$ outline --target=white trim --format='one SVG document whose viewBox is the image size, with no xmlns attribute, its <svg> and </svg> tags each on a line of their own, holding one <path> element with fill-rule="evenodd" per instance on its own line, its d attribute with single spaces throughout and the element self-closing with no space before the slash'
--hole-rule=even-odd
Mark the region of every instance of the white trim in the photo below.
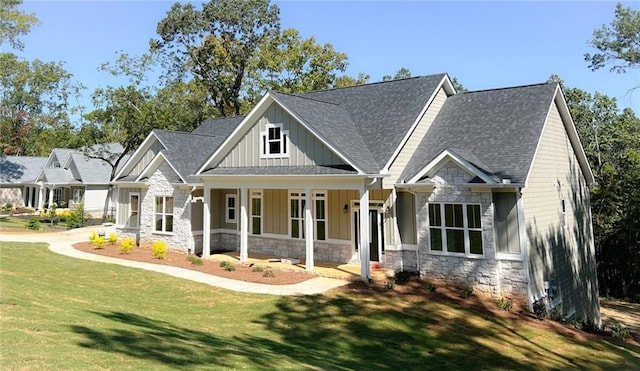
<svg viewBox="0 0 640 371">
<path fill-rule="evenodd" d="M 263 223 L 264 225 L 264 206 L 263 191 L 260 189 L 249 189 L 249 207 L 250 229 L 250 235 L 255 236 L 259 236 L 263 234 L 264 228 Z M 260 199 L 260 214 L 256 216 L 253 213 L 253 199 Z M 253 221 L 254 217 L 258 217 L 260 221 L 260 233 L 255 234 L 253 230 Z"/>
<path fill-rule="evenodd" d="M 233 224 L 237 223 L 238 219 L 238 205 L 237 201 L 238 201 L 237 193 L 235 194 L 234 194 L 229 193 L 225 194 L 225 223 L 233 223 Z M 229 218 L 229 211 L 231 210 L 233 209 L 234 213 L 234 217 L 233 219 Z M 233 208 L 230 207 L 229 206 L 229 202 L 230 198 L 234 200 L 234 204 Z"/>
<path fill-rule="evenodd" d="M 409 129 L 381 171 L 383 173 L 387 173 L 399 154 L 414 132 L 418 125 L 438 94 L 441 88 L 443 88 L 448 97 L 455 94 L 455 90 L 447 74 L 445 74 L 432 93 L 414 122 Z"/>
<path fill-rule="evenodd" d="M 159 159 L 161 158 L 168 164 L 177 176 L 181 179 L 183 183 L 187 183 L 186 181 L 175 168 L 162 152 L 161 150 L 147 165 L 141 172 L 135 180 L 135 182 L 140 182 L 144 176 L 150 177 L 161 164 Z M 148 171 L 152 174 L 147 174 Z"/>
<path fill-rule="evenodd" d="M 441 153 L 406 183 L 412 184 L 418 182 L 422 177 L 428 173 L 435 172 L 445 165 L 447 160 L 452 160 L 459 166 L 472 175 L 478 176 L 480 178 L 487 184 L 497 184 L 496 182 L 473 165 L 450 149 L 445 149 Z"/>
<path fill-rule="evenodd" d="M 514 253 L 505 253 L 497 252 L 497 250 L 496 249 L 495 258 L 496 260 L 515 261 L 524 261 L 524 257 L 522 253 L 512 254 Z"/>
<path fill-rule="evenodd" d="M 131 171 L 130 167 L 132 166 L 134 167 L 140 161 L 138 160 L 134 162 L 134 160 L 141 152 L 145 152 L 150 148 L 149 142 L 153 136 L 163 147 L 167 148 L 160 140 L 155 133 L 155 129 L 153 129 L 140 145 L 129 158 L 121 169 L 114 175 L 114 180 L 119 178 L 125 171 Z"/>
<path fill-rule="evenodd" d="M 428 237 L 427 249 L 428 253 L 434 255 L 441 255 L 471 258 L 477 258 L 481 259 L 485 258 L 485 252 L 486 248 L 484 238 L 484 232 L 482 222 L 482 203 L 442 202 L 427 202 L 427 239 Z M 447 250 L 447 229 L 458 230 L 462 230 L 464 235 L 464 252 L 451 252 Z M 463 227 L 446 227 L 446 218 L 445 205 L 461 205 Z M 478 206 L 480 213 L 480 228 L 469 228 L 468 223 L 467 206 Z M 471 241 L 469 235 L 470 231 L 480 232 L 482 248 L 482 254 L 477 254 L 471 253 Z M 433 250 L 431 244 L 431 229 L 441 229 L 441 246 L 442 250 Z M 429 209 L 431 205 L 438 205 L 440 217 L 441 226 L 432 226 L 430 223 L 430 211 Z"/>
<path fill-rule="evenodd" d="M 125 225 L 129 228 L 140 228 L 140 215 L 142 199 L 141 198 L 140 192 L 128 192 L 128 207 L 126 220 Z M 131 207 L 131 200 L 132 196 L 137 196 L 138 198 L 137 222 L 137 226 L 132 226 L 130 225 L 131 213 L 132 212 Z M 155 212 L 154 214 L 154 221 L 155 219 Z M 155 198 L 154 201 L 155 203 Z"/>
<path fill-rule="evenodd" d="M 174 215 L 175 203 L 174 205 L 175 199 L 172 195 L 154 195 L 153 198 L 154 205 L 153 214 L 153 224 L 151 230 L 153 234 L 169 234 L 173 235 L 174 233 L 173 228 L 174 230 L 175 223 L 173 219 Z M 156 217 L 159 213 L 162 217 L 162 230 L 156 230 Z M 171 226 L 172 231 L 166 231 L 167 227 L 166 222 L 166 217 L 170 215 L 172 217 L 172 221 Z M 171 198 L 172 200 L 173 207 L 170 212 L 170 213 L 166 211 L 167 206 L 166 205 L 167 198 Z M 157 198 L 162 198 L 162 211 L 158 213 L 157 206 Z"/>
</svg>

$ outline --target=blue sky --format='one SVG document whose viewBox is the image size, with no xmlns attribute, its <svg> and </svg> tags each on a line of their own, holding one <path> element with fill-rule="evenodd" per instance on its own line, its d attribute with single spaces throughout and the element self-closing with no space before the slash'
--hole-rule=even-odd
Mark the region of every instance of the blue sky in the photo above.
<svg viewBox="0 0 640 371">
<path fill-rule="evenodd" d="M 640 92 L 627 94 L 628 90 L 640 83 L 640 76 L 637 69 L 621 75 L 602 70 L 591 72 L 582 55 L 593 51 L 588 44 L 594 29 L 613 21 L 615 2 L 568 1 L 560 2 L 541 1 L 449 2 L 414 1 L 391 2 L 369 1 L 274 1 L 279 5 L 282 28 L 297 28 L 304 37 L 315 36 L 317 43 L 331 43 L 337 51 L 345 52 L 349 57 L 348 75 L 356 76 L 360 72 L 369 73 L 372 82 L 381 80 L 383 75 L 393 74 L 401 67 L 407 67 L 414 76 L 445 72 L 456 78 L 468 89 L 476 90 L 544 82 L 553 72 L 563 78 L 568 86 L 581 88 L 592 93 L 598 91 L 616 98 L 620 107 L 632 107 L 636 113 L 640 112 Z M 112 61 L 119 49 L 135 56 L 147 50 L 149 38 L 154 37 L 157 22 L 163 18 L 174 1 L 45 1 L 25 0 L 20 9 L 34 13 L 43 23 L 22 39 L 27 47 L 19 54 L 25 58 L 65 62 L 65 68 L 87 87 L 86 96 L 97 87 L 115 83 L 106 74 L 96 69 L 101 63 Z M 640 10 L 640 3 L 622 2 L 626 5 Z"/>
</svg>

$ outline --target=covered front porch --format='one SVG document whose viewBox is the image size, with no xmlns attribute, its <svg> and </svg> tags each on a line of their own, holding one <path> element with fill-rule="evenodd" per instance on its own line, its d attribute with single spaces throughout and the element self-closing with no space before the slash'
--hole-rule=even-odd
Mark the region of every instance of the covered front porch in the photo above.
<svg viewBox="0 0 640 371">
<path fill-rule="evenodd" d="M 266 177 L 254 176 L 238 177 L 232 176 L 226 177 L 217 175 L 211 182 L 204 181 L 202 212 L 202 244 L 202 256 L 206 257 L 216 250 L 238 251 L 239 262 L 247 262 L 250 253 L 265 254 L 278 257 L 300 259 L 306 271 L 314 271 L 317 261 L 358 264 L 361 279 L 371 279 L 371 261 L 379 261 L 384 251 L 384 234 L 383 230 L 385 211 L 384 203 L 390 192 L 381 190 L 374 179 L 362 177 L 316 176 L 294 176 Z M 372 198 L 379 199 L 370 208 Z"/>
</svg>

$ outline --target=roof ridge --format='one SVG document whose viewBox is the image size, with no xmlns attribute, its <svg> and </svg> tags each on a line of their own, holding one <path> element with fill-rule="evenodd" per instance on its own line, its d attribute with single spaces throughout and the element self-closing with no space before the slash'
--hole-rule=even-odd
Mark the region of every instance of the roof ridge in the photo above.
<svg viewBox="0 0 640 371">
<path fill-rule="evenodd" d="M 521 85 L 503 87 L 497 88 L 493 88 L 477 90 L 470 91 L 460 92 L 454 95 L 464 95 L 469 94 L 486 92 L 493 91 L 497 91 L 513 89 L 525 88 L 539 86 L 550 85 L 559 84 L 556 82 L 543 82 L 539 83 L 536 83 Z"/>
<path fill-rule="evenodd" d="M 438 73 L 434 74 L 414 76 L 405 78 L 379 81 L 362 84 L 353 85 L 349 86 L 337 87 L 323 89 L 313 90 L 306 93 L 322 92 L 327 91 L 348 89 L 355 88 L 370 86 L 375 85 L 391 83 L 409 80 L 422 78 L 431 77 L 442 75 L 443 76 L 448 73 Z"/>
<path fill-rule="evenodd" d="M 163 129 L 152 129 L 157 132 L 161 132 L 173 134 L 184 134 L 196 136 L 201 137 L 217 137 L 216 135 L 204 134 L 190 132 L 180 131 L 175 131 Z"/>
<path fill-rule="evenodd" d="M 298 94 L 286 93 L 281 92 L 274 90 L 273 90 L 269 92 L 274 92 L 278 94 L 299 98 L 305 99 L 318 102 L 323 103 L 334 105 L 340 107 L 340 105 L 336 103 L 322 100 L 305 96 L 304 94 L 310 93 L 310 92 Z M 331 90 L 333 89 L 328 89 Z"/>
</svg>

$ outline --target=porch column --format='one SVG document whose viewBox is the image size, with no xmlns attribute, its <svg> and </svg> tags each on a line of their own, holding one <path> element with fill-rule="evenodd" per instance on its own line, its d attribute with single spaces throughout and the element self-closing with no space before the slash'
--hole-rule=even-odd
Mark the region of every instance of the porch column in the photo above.
<svg viewBox="0 0 640 371">
<path fill-rule="evenodd" d="M 211 218 L 210 214 L 211 206 L 210 208 L 211 196 L 211 188 L 204 187 L 203 194 L 203 231 L 202 244 L 203 242 L 202 251 L 202 256 L 206 257 L 210 255 L 210 230 L 211 226 L 210 219 Z"/>
<path fill-rule="evenodd" d="M 306 254 L 306 270 L 310 272 L 314 270 L 314 224 L 312 212 L 312 202 L 313 202 L 311 189 L 305 189 L 305 206 L 304 213 L 305 227 L 304 225 L 305 232 Z"/>
<path fill-rule="evenodd" d="M 248 256 L 248 230 L 249 226 L 248 219 L 248 188 L 241 188 L 240 191 L 240 256 L 240 260 L 243 264 L 247 260 Z"/>
<path fill-rule="evenodd" d="M 370 243 L 369 239 L 370 233 L 369 210 L 369 195 L 366 183 L 360 191 L 360 244 L 359 248 L 361 265 L 361 278 L 367 282 L 371 277 L 370 274 Z"/>
<path fill-rule="evenodd" d="M 53 204 L 54 190 L 54 186 L 52 186 L 49 190 L 49 197 L 48 204 L 48 208 L 51 209 Z"/>
<path fill-rule="evenodd" d="M 44 199 L 44 189 L 43 185 L 39 185 L 39 191 L 37 203 L 38 207 L 37 205 L 38 210 L 42 210 L 43 209 Z"/>
</svg>

